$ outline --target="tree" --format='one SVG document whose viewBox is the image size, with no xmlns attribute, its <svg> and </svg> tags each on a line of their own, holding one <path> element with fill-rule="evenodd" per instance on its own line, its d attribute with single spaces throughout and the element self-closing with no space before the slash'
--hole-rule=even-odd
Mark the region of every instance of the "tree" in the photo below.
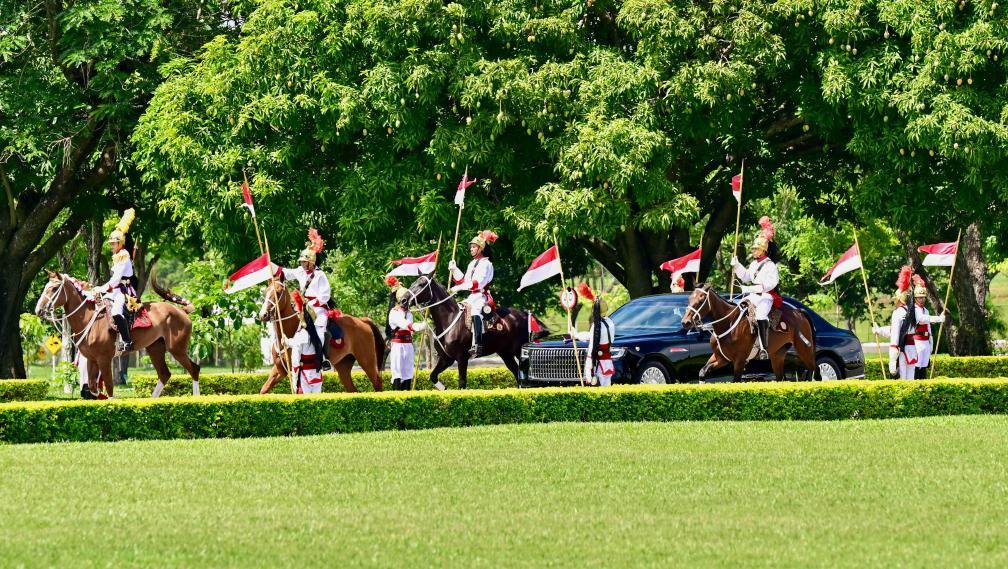
<svg viewBox="0 0 1008 569">
<path fill-rule="evenodd" d="M 203 44 L 210 34 L 234 28 L 236 19 L 213 3 L 190 1 L 164 3 L 153 0 L 97 0 L 24 2 L 0 0 L 0 181 L 6 197 L 7 212 L 0 216 L 0 262 L 6 268 L 0 276 L 0 376 L 22 378 L 25 374 L 17 328 L 26 293 L 45 263 L 91 218 L 106 211 L 102 192 L 128 169 L 129 136 L 160 78 L 158 66 Z"/>
</svg>

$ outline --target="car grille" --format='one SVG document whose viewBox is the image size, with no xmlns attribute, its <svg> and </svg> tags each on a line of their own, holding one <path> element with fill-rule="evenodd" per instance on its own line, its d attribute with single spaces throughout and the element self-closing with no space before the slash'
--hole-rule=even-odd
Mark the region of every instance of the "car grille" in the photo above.
<svg viewBox="0 0 1008 569">
<path fill-rule="evenodd" d="M 539 347 L 529 349 L 529 380 L 536 381 L 574 382 L 580 381 L 580 372 L 583 368 L 586 355 L 586 349 L 578 349 L 578 360 L 579 364 L 575 366 L 573 348 L 555 348 Z"/>
</svg>

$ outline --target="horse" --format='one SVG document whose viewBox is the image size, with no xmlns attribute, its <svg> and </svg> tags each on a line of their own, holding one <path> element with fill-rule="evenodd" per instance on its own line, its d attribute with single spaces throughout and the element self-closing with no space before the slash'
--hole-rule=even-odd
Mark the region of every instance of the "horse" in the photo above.
<svg viewBox="0 0 1008 569">
<path fill-rule="evenodd" d="M 467 317 L 464 306 L 456 302 L 444 287 L 429 277 L 421 275 L 409 289 L 410 297 L 409 302 L 417 310 L 430 310 L 430 318 L 433 324 L 435 343 L 438 360 L 430 375 L 430 381 L 437 386 L 439 374 L 456 361 L 458 365 L 459 389 L 465 389 L 467 385 L 467 370 L 472 342 L 471 319 Z M 496 353 L 515 377 L 517 383 L 519 369 L 518 362 L 522 346 L 528 341 L 528 313 L 519 309 L 501 307 L 498 311 L 498 318 L 504 330 L 491 330 L 482 335 L 484 354 Z M 543 329 L 536 337 L 546 337 L 550 331 Z"/>
<path fill-rule="evenodd" d="M 710 318 L 712 355 L 699 372 L 699 379 L 703 380 L 710 371 L 732 364 L 735 382 L 741 381 L 743 371 L 757 339 L 757 333 L 748 320 L 747 304 L 734 304 L 724 299 L 713 290 L 711 284 L 704 284 L 694 289 L 688 299 L 687 311 L 682 320 L 683 327 L 699 328 L 704 318 Z M 816 370 L 815 329 L 808 315 L 802 310 L 784 307 L 781 314 L 781 325 L 779 330 L 770 329 L 767 349 L 773 371 L 778 381 L 784 380 L 784 362 L 789 346 L 793 346 L 799 358 L 813 378 Z"/>
<path fill-rule="evenodd" d="M 92 303 L 83 296 L 84 283 L 73 278 L 47 269 L 49 279 L 35 307 L 35 315 L 47 317 L 55 323 L 54 310 L 62 307 L 71 328 L 71 336 L 78 350 L 88 361 L 88 382 L 91 393 L 98 394 L 98 378 L 100 373 L 109 398 L 113 395 L 112 360 L 116 355 L 116 345 L 119 334 L 112 329 L 109 304 L 101 300 Z M 169 352 L 189 374 L 193 382 L 193 395 L 199 395 L 199 367 L 187 354 L 193 326 L 189 316 L 194 310 L 192 303 L 158 284 L 155 277 L 151 275 L 150 283 L 154 291 L 167 302 L 144 303 L 151 323 L 148 327 L 132 329 L 133 351 L 145 349 L 158 375 L 158 383 L 151 396 L 158 397 L 171 377 L 165 356 Z"/>
<path fill-rule="evenodd" d="M 355 360 L 370 379 L 375 391 L 382 391 L 382 380 L 380 374 L 385 358 L 385 344 L 380 328 L 369 318 L 359 318 L 343 314 L 335 319 L 344 332 L 342 343 L 337 347 L 326 345 L 328 359 L 333 365 L 346 392 L 357 392 L 351 373 Z M 274 388 L 277 382 L 288 375 L 290 371 L 287 367 L 290 349 L 280 343 L 280 338 L 292 338 L 300 326 L 300 318 L 287 287 L 279 281 L 274 281 L 264 289 L 262 306 L 258 318 L 265 323 L 272 323 L 277 341 L 272 348 L 273 366 L 259 393 L 264 395 Z M 280 316 L 274 319 L 278 311 Z"/>
</svg>

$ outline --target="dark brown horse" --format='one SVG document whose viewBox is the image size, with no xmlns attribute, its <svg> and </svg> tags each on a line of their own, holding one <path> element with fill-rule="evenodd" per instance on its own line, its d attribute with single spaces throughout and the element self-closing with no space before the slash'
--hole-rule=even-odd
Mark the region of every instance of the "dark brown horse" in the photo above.
<svg viewBox="0 0 1008 569">
<path fill-rule="evenodd" d="M 351 373 L 355 360 L 371 380 L 374 391 L 382 391 L 381 369 L 383 365 L 385 345 L 381 331 L 371 319 L 342 315 L 337 320 L 344 333 L 342 344 L 337 347 L 327 345 L 327 356 L 337 373 L 346 392 L 356 392 Z M 259 315 L 261 320 L 274 326 L 275 338 L 291 338 L 298 331 L 300 320 L 287 287 L 276 280 L 265 288 L 263 305 Z M 274 363 L 269 376 L 259 392 L 265 394 L 272 390 L 278 381 L 289 374 L 288 366 L 290 350 L 278 342 L 273 347 L 272 353 Z"/>
<path fill-rule="evenodd" d="M 682 320 L 683 327 L 701 327 L 705 318 L 710 320 L 712 355 L 700 371 L 698 376 L 702 381 L 709 372 L 729 364 L 733 365 L 734 381 L 740 381 L 747 362 L 757 340 L 757 334 L 749 321 L 746 304 L 736 305 L 724 299 L 707 283 L 693 290 L 688 300 L 688 309 Z M 778 381 L 784 380 L 784 363 L 789 347 L 793 346 L 799 358 L 809 372 L 815 374 L 816 366 L 815 332 L 810 318 L 802 311 L 784 305 L 781 316 L 781 324 L 777 330 L 770 329 L 767 349 L 773 371 Z"/>
<path fill-rule="evenodd" d="M 117 332 L 112 329 L 108 303 L 99 300 L 96 304 L 85 300 L 81 281 L 48 270 L 49 281 L 38 301 L 35 311 L 37 315 L 53 317 L 54 310 L 62 307 L 72 330 L 71 337 L 88 362 L 88 380 L 91 393 L 98 394 L 98 378 L 100 373 L 109 396 L 113 396 L 112 360 L 116 355 Z M 171 376 L 165 357 L 168 352 L 186 369 L 193 381 L 193 393 L 197 396 L 200 366 L 191 360 L 188 354 L 189 341 L 192 333 L 192 323 L 188 315 L 193 309 L 191 303 L 168 290 L 160 287 L 152 275 L 151 284 L 156 293 L 169 302 L 146 303 L 151 326 L 132 329 L 133 351 L 145 349 L 158 375 L 158 383 L 152 396 L 158 396 Z"/>
<path fill-rule="evenodd" d="M 409 289 L 411 304 L 421 310 L 429 308 L 438 360 L 430 376 L 431 383 L 437 384 L 440 373 L 457 361 L 458 366 L 459 388 L 465 390 L 467 383 L 467 369 L 471 353 L 472 338 L 471 319 L 465 314 L 465 310 L 443 286 L 426 276 L 420 276 Z M 522 345 L 528 341 L 528 313 L 519 309 L 501 307 L 498 318 L 502 330 L 487 331 L 482 337 L 482 355 L 496 353 L 518 381 L 518 362 Z M 548 330 L 542 330 L 536 337 L 548 335 Z"/>
</svg>

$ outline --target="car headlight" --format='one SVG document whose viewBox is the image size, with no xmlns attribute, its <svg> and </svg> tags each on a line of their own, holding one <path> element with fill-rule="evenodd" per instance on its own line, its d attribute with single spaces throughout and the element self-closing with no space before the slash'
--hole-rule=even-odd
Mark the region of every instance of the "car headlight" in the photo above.
<svg viewBox="0 0 1008 569">
<path fill-rule="evenodd" d="M 520 355 L 521 359 L 528 359 L 529 357 L 529 349 L 525 347 L 522 347 L 521 350 Z"/>
<path fill-rule="evenodd" d="M 610 351 L 612 359 L 619 359 L 624 356 L 627 350 L 626 348 L 618 347 L 614 348 L 612 347 Z"/>
</svg>

